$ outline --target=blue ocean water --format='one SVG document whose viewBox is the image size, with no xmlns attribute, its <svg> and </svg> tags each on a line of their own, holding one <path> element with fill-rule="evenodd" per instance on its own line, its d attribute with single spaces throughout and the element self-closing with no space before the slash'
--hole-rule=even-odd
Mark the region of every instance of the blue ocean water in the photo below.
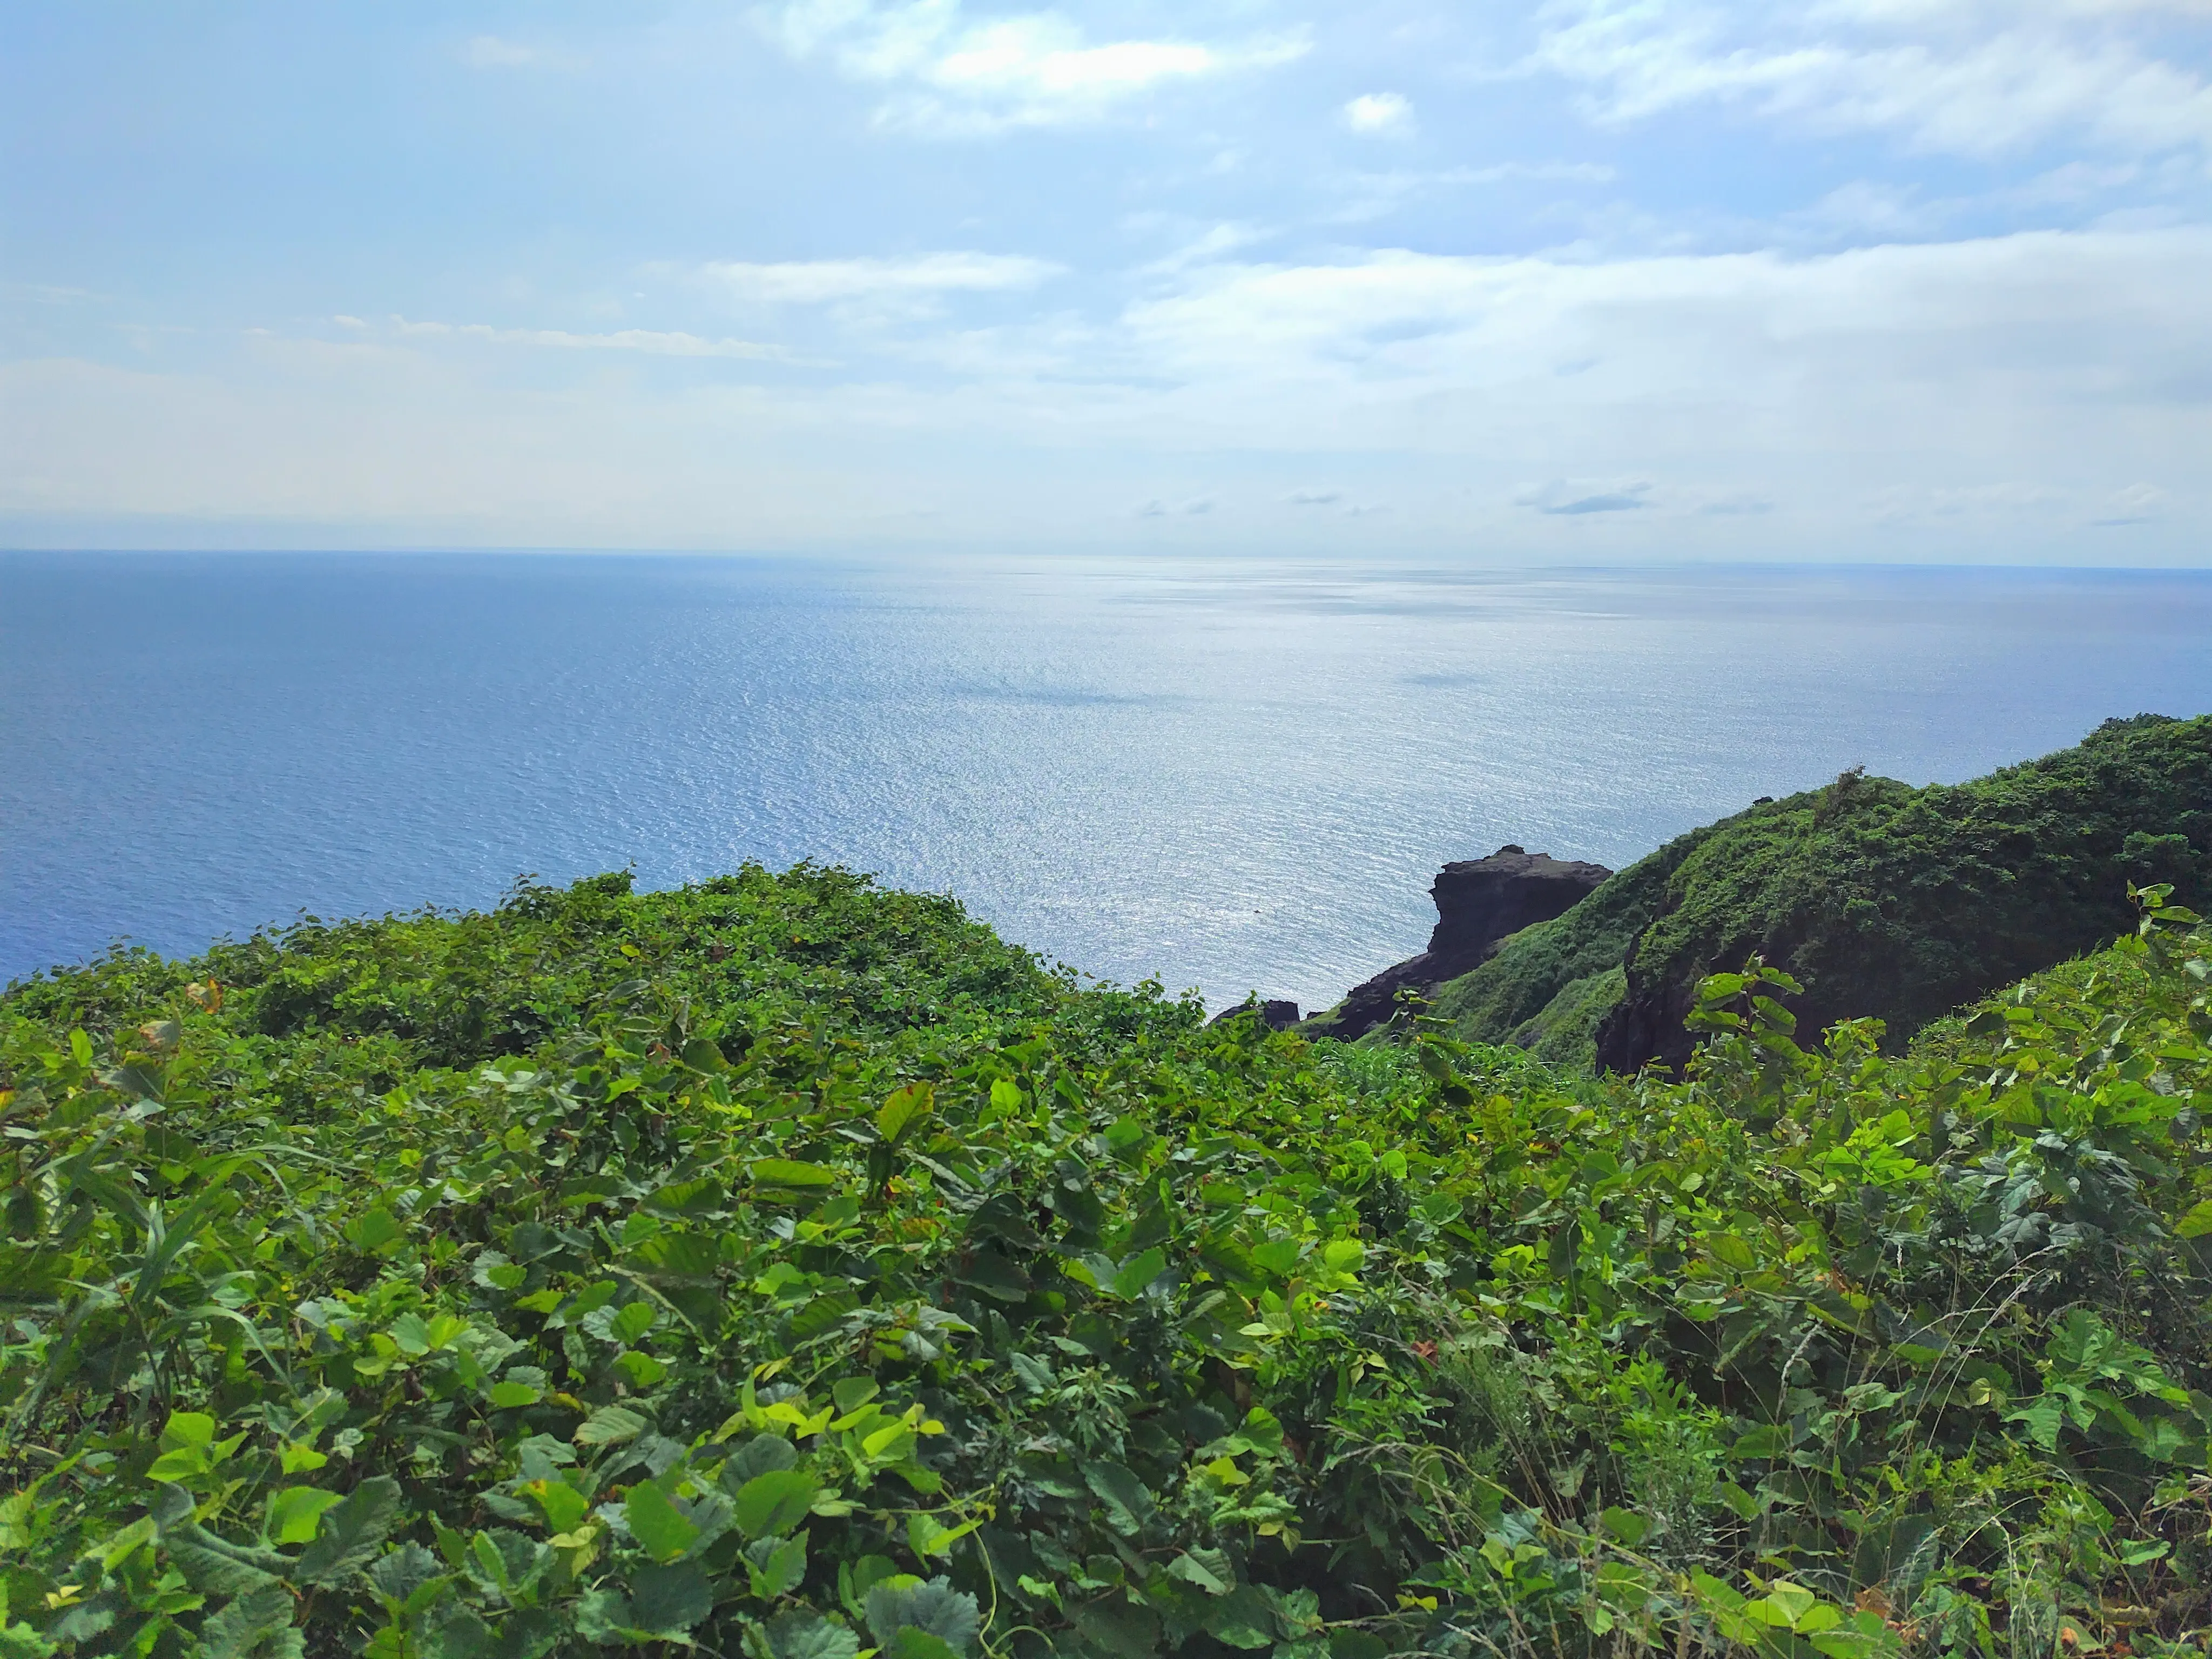
<svg viewBox="0 0 2212 1659">
<path fill-rule="evenodd" d="M 0 554 L 0 981 L 94 953 L 120 935 L 172 953 L 295 916 L 491 902 L 522 872 L 555 879 L 632 864 L 646 886 L 705 876 L 748 860 L 845 862 L 898 884 L 952 893 L 1012 939 L 1103 978 L 1199 987 L 1217 1005 L 1255 988 L 1316 1006 L 1425 941 L 1433 871 L 1507 843 L 1620 866 L 1697 823 L 1859 765 L 1916 782 L 1960 779 L 2072 743 L 2106 715 L 2212 709 L 2212 573 L 1747 568 L 1521 572 L 1442 566 L 1055 557 L 828 562 L 690 556 Z"/>
</svg>

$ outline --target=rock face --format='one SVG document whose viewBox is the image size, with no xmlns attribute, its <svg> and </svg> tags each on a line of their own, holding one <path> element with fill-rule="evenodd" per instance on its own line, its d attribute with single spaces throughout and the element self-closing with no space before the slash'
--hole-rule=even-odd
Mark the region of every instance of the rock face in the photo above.
<svg viewBox="0 0 2212 1659">
<path fill-rule="evenodd" d="M 1510 844 L 1486 859 L 1447 864 L 1430 890 L 1440 918 L 1425 951 L 1386 970 L 1352 990 L 1332 1013 L 1316 1019 L 1315 1034 L 1350 1041 L 1388 1020 L 1395 1011 L 1395 997 L 1401 988 L 1424 992 L 1477 968 L 1510 934 L 1562 915 L 1613 872 L 1596 864 L 1558 860 Z"/>
<path fill-rule="evenodd" d="M 1299 1010 L 1295 1001 L 1282 1000 L 1263 1000 L 1256 1002 L 1249 1000 L 1241 1005 L 1224 1011 L 1207 1023 L 1212 1025 L 1219 1025 L 1237 1017 L 1256 1011 L 1261 1022 L 1271 1030 L 1282 1031 L 1299 1023 Z"/>
</svg>

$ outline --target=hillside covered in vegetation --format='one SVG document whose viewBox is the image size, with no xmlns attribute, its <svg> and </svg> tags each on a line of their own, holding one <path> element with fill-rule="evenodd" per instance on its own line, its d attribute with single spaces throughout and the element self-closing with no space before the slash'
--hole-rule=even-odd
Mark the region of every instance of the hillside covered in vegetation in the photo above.
<svg viewBox="0 0 2212 1659">
<path fill-rule="evenodd" d="M 2201 1653 L 2212 1618 L 2212 1192 L 2207 939 L 2151 893 L 2140 932 L 1886 1056 L 1866 1024 L 1799 1046 L 1772 975 L 1714 980 L 1691 1016 L 1710 1042 L 1681 1082 L 1576 1076 L 1427 1030 L 1397 1048 L 1313 1044 L 1246 1018 L 1209 1029 L 1194 1003 L 1054 977 L 941 901 L 808 867 L 639 896 L 621 877 L 518 891 L 496 914 L 305 926 L 177 963 L 125 953 L 0 997 L 0 1118 L 8 1180 L 0 1269 L 0 1655 L 495 1656 L 690 1651 L 763 1659 L 1382 1659 L 1389 1655 Z"/>
<path fill-rule="evenodd" d="M 1787 970 L 1802 988 L 1785 1001 L 1812 1030 L 1845 1018 L 1880 1018 L 1893 1045 L 1967 1001 L 2108 942 L 2133 924 L 2124 896 L 2130 883 L 2172 884 L 2180 901 L 2196 902 L 2212 866 L 2212 715 L 2183 721 L 2145 715 L 2107 721 L 2080 745 L 1957 786 L 1915 787 L 1850 772 L 1822 789 L 1765 803 L 1681 837 L 1609 878 L 1564 916 L 1513 935 L 1487 962 L 1434 993 L 1436 1008 L 1467 1041 L 1522 1043 L 1544 1056 L 1631 1073 L 1654 1059 L 1679 1066 L 1696 1042 L 1689 1019 L 1705 975 L 1741 967 L 1753 953 Z"/>
</svg>

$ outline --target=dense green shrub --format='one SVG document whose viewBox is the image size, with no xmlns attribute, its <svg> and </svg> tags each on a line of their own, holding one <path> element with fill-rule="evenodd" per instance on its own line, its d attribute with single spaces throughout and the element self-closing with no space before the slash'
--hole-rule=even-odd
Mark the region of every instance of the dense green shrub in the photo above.
<svg viewBox="0 0 2212 1659">
<path fill-rule="evenodd" d="M 0 1113 L 9 1175 L 0 1261 L 0 1654 L 535 1656 L 626 1647 L 796 1659 L 916 1659 L 1517 1653 L 2200 1651 L 2212 1574 L 2206 1108 L 2212 1101 L 2204 941 L 2154 902 L 2141 939 L 2008 995 L 1895 1058 L 1860 1024 L 1802 1051 L 1769 969 L 1715 980 L 1693 1017 L 1711 1041 L 1684 1082 L 1580 1078 L 1425 1030 L 1395 1050 L 1309 1044 L 1248 1019 L 1208 1029 L 1196 1005 L 1053 976 L 938 901 L 810 868 L 641 896 L 622 878 L 518 893 L 496 914 L 305 927 L 177 965 L 125 954 L 0 998 Z"/>
<path fill-rule="evenodd" d="M 1679 1066 L 1695 1040 L 1687 1021 L 1705 977 L 1759 954 L 1799 981 L 1789 1006 L 1813 1028 L 1851 1016 L 1881 1018 L 1892 1043 L 1994 988 L 2103 945 L 2132 924 L 2122 896 L 2129 883 L 2172 884 L 2193 902 L 2212 864 L 2212 716 L 2181 721 L 2148 715 L 2107 721 L 2080 745 L 1965 784 L 1919 788 L 1850 771 L 1823 789 L 1765 804 L 1685 836 L 1613 877 L 1563 917 L 1515 935 L 1489 963 L 1437 991 L 1437 1007 L 1468 1040 L 1527 1042 L 1562 1056 L 1579 1050 L 1625 1073 L 1654 1059 Z"/>
</svg>

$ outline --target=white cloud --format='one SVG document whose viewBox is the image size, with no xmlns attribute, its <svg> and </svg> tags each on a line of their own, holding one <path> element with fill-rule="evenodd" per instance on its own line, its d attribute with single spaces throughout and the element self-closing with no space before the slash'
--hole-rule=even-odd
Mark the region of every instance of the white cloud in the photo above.
<svg viewBox="0 0 2212 1659">
<path fill-rule="evenodd" d="M 1412 102 L 1401 94 L 1388 92 L 1358 95 L 1347 101 L 1340 113 L 1346 128 L 1360 136 L 1389 138 L 1412 137 L 1415 124 Z"/>
<path fill-rule="evenodd" d="M 788 354 L 775 345 L 729 338 L 711 339 L 684 332 L 632 329 L 601 333 L 581 333 L 555 330 L 500 328 L 481 324 L 459 325 L 394 318 L 393 331 L 401 337 L 453 337 L 499 343 L 568 349 L 626 351 L 666 356 L 783 360 Z M 366 327 L 357 319 L 343 317 L 333 319 L 353 328 Z"/>
<path fill-rule="evenodd" d="M 1662 0 L 1551 0 L 1533 64 L 1586 88 L 1589 112 L 1603 122 L 1629 122 L 1692 104 L 1718 101 L 1819 132 L 1895 131 L 1923 149 L 1983 156 L 2015 150 L 2064 132 L 2133 155 L 2212 143 L 2212 88 L 2197 71 L 2160 54 L 2155 31 L 2125 27 L 2125 15 L 2168 9 L 2204 14 L 2204 5 L 2118 4 L 2116 0 L 2016 0 L 2002 6 L 1968 0 L 1740 0 L 1692 5 Z"/>
<path fill-rule="evenodd" d="M 797 58 L 826 56 L 847 76 L 896 88 L 878 115 L 884 123 L 950 136 L 988 134 L 1019 127 L 1068 125 L 1100 119 L 1121 103 L 1163 86 L 1285 63 L 1304 53 L 1303 38 L 1285 37 L 1224 45 L 1184 40 L 1136 39 L 1093 43 L 1072 20 L 1054 11 L 966 22 L 956 0 L 788 0 L 762 16 L 768 33 Z"/>
<path fill-rule="evenodd" d="M 1060 272 L 1063 267 L 1036 258 L 969 252 L 940 252 L 905 256 L 766 263 L 714 261 L 700 267 L 700 274 L 744 301 L 772 303 L 812 304 L 936 295 L 954 292 L 1000 292 L 1032 288 Z"/>
<path fill-rule="evenodd" d="M 2099 527 L 2113 527 L 2155 523 L 2171 500 L 2166 492 L 2154 485 L 2140 482 L 2115 492 L 2105 505 L 2101 514 L 2091 521 Z"/>
<path fill-rule="evenodd" d="M 1739 376 L 1747 400 L 1767 374 L 1794 376 L 1810 356 L 1834 355 L 1893 381 L 1938 385 L 1963 365 L 2053 386 L 2188 385 L 2187 401 L 2212 400 L 2212 317 L 2197 298 L 2212 259 L 2212 230 L 2179 229 L 2133 234 L 2039 232 L 1959 242 L 1879 246 L 1797 260 L 1771 252 L 1576 263 L 1535 257 L 1492 258 L 1380 250 L 1312 264 L 1220 264 L 1194 271 L 1178 290 L 1132 304 L 1126 328 L 1155 362 L 1196 380 L 1354 381 L 1389 388 L 1508 385 L 1577 366 L 1577 385 L 1717 387 Z"/>
<path fill-rule="evenodd" d="M 2200 560 L 2212 497 L 2195 483 L 2212 447 L 2212 315 L 2201 302 L 2212 229 L 2037 233 L 1790 258 L 1771 252 L 1587 260 L 1373 251 L 1272 264 L 1239 252 L 1138 276 L 1118 312 L 1069 320 L 1037 309 L 996 331 L 941 327 L 845 337 L 846 374 L 762 387 L 738 376 L 600 377 L 563 366 L 591 350 L 752 353 L 753 343 L 635 330 L 602 335 L 422 323 L 327 339 L 255 338 L 227 368 L 130 374 L 59 359 L 0 367 L 0 509 L 98 513 L 269 512 L 435 525 L 441 539 L 787 546 L 880 535 L 884 514 L 929 509 L 946 538 L 1081 543 L 1139 534 L 1135 504 L 1158 498 L 1156 531 L 1194 538 L 1277 536 L 1318 547 L 1350 531 L 1352 504 L 1387 499 L 1393 511 L 1358 522 L 1395 548 L 1486 548 L 1500 557 L 1579 555 L 1599 533 L 1610 556 L 1796 554 L 1832 557 Z M 872 301 L 894 261 L 834 261 L 742 278 L 758 295 Z M 541 349 L 525 376 L 450 346 L 468 339 Z M 1279 503 L 1261 519 L 1231 509 L 1240 500 Z"/>
<path fill-rule="evenodd" d="M 1653 505 L 1649 498 L 1653 486 L 1649 482 L 1604 483 L 1558 479 L 1531 490 L 1524 490 L 1515 498 L 1517 505 L 1527 506 L 1545 515 L 1571 517 L 1639 510 Z"/>
<path fill-rule="evenodd" d="M 0 295 L 25 299 L 37 304 L 52 306 L 70 306 L 107 297 L 82 288 L 50 284 L 7 282 L 0 283 Z"/>
<path fill-rule="evenodd" d="M 1234 222 L 1217 224 L 1159 258 L 1139 266 L 1135 274 L 1146 278 L 1171 275 L 1215 261 L 1242 248 L 1266 240 L 1275 233 L 1267 228 Z M 1141 232 L 1152 227 L 1140 220 L 1125 222 L 1125 228 Z"/>
</svg>

